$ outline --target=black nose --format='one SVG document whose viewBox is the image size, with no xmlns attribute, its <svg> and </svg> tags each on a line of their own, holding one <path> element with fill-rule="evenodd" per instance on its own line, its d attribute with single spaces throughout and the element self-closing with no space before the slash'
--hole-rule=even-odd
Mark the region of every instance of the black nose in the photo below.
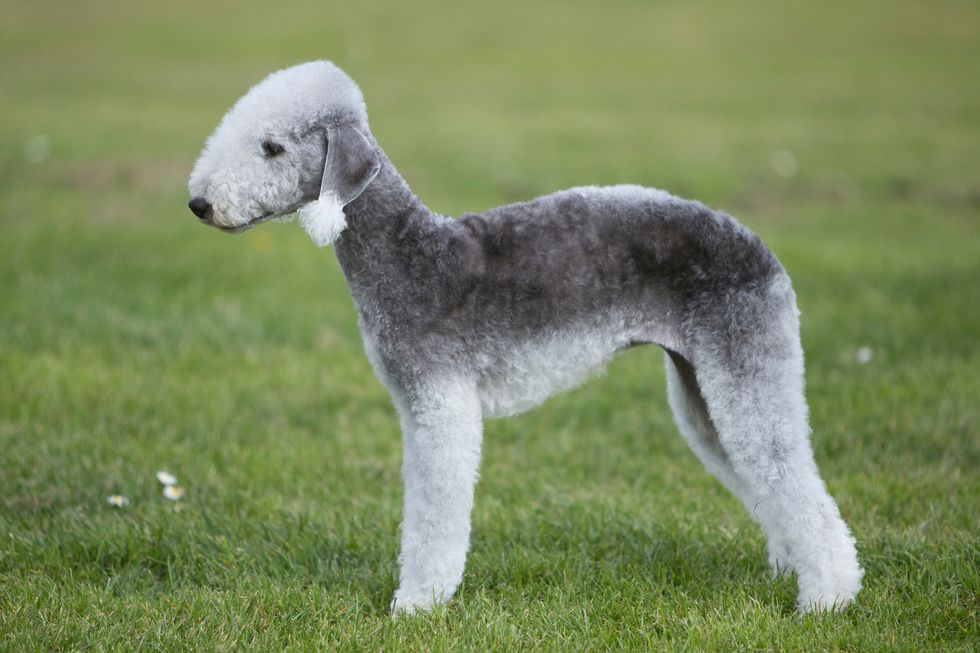
<svg viewBox="0 0 980 653">
<path fill-rule="evenodd" d="M 191 211 L 197 216 L 202 219 L 206 219 L 209 217 L 211 210 L 211 205 L 202 197 L 198 196 L 191 199 L 188 204 Z"/>
</svg>

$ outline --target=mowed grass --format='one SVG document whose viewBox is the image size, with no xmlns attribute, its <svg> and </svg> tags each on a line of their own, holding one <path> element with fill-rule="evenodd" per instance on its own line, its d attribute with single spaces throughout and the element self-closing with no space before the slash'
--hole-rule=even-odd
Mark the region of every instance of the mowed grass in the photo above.
<svg viewBox="0 0 980 653">
<path fill-rule="evenodd" d="M 974 2 L 602 3 L 258 3 L 44 3 L 16 0 L 0 5 L 0 591 L 0 650 L 251 650 L 975 650 L 978 645 L 980 519 L 980 10 Z M 816 455 L 828 484 L 858 540 L 867 589 L 844 615 L 797 617 L 794 580 L 770 581 L 761 533 L 742 507 L 705 473 L 677 435 L 666 404 L 660 352 L 634 349 L 613 362 L 607 375 L 522 417 L 487 424 L 471 551 L 463 586 L 453 604 L 430 615 L 391 621 L 386 611 L 397 580 L 400 442 L 396 415 L 363 354 L 351 302 L 331 250 L 317 250 L 295 226 L 270 225 L 234 238 L 200 227 L 186 209 L 185 178 L 204 139 L 227 107 L 251 84 L 276 68 L 314 58 L 332 58 L 362 83 L 375 133 L 417 192 L 437 210 L 454 215 L 582 183 L 640 182 L 698 198 L 736 215 L 766 239 L 794 277 L 801 307 Z M 179 507 L 163 498 L 154 472 L 176 472 L 188 495 Z M 112 509 L 106 496 L 129 496 L 129 508 Z M 855 360 L 862 346 L 873 352 L 866 365 Z"/>
</svg>

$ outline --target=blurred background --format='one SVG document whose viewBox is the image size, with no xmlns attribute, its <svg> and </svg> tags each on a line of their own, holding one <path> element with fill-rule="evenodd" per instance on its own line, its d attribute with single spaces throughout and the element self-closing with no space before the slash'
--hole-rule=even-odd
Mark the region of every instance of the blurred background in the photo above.
<svg viewBox="0 0 980 653">
<path fill-rule="evenodd" d="M 861 627 L 957 639 L 976 632 L 976 581 L 961 576 L 976 564 L 980 297 L 980 11 L 975 1 L 666 2 L 165 2 L 6 0 L 0 7 L 0 447 L 0 528 L 12 537 L 0 544 L 0 597 L 10 605 L 34 595 L 35 613 L 6 612 L 7 642 L 74 643 L 125 627 L 119 615 L 141 624 L 171 614 L 146 598 L 151 588 L 229 587 L 256 574 L 330 585 L 336 611 L 353 595 L 380 620 L 393 580 L 399 504 L 397 419 L 363 355 L 352 306 L 331 250 L 317 250 L 295 225 L 268 225 L 234 238 L 200 226 L 187 208 L 186 178 L 206 136 L 246 88 L 276 69 L 311 59 L 330 58 L 361 84 L 375 136 L 418 195 L 436 211 L 456 215 L 580 184 L 640 183 L 698 199 L 734 215 L 766 239 L 791 273 L 800 299 L 817 456 L 870 565 L 866 606 L 905 591 L 916 606 Z M 675 433 L 665 400 L 659 351 L 629 351 L 604 377 L 519 419 L 489 424 L 471 570 L 477 587 L 518 587 L 544 577 L 557 589 L 598 582 L 593 566 L 569 572 L 581 550 L 595 551 L 615 586 L 647 568 L 650 541 L 691 551 L 667 558 L 680 576 L 733 578 L 722 591 L 745 592 L 735 580 L 764 575 L 764 545 L 747 515 L 706 475 Z M 67 640 L 16 640 L 64 600 L 91 601 L 112 578 L 117 592 L 90 619 L 68 618 Z M 176 471 L 189 490 L 180 515 L 161 499 L 152 473 L 161 466 Z M 718 530 L 745 534 L 736 554 L 718 544 Z M 132 500 L 124 518 L 104 504 L 116 492 Z M 710 604 L 719 587 L 693 585 L 692 600 Z"/>
</svg>

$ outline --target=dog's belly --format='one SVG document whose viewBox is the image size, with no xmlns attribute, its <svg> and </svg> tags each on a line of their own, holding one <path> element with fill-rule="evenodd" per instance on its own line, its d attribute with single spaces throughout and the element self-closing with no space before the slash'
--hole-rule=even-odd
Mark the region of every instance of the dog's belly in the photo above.
<svg viewBox="0 0 980 653">
<path fill-rule="evenodd" d="M 601 373 L 608 362 L 616 352 L 630 345 L 632 340 L 628 334 L 612 334 L 589 329 L 583 329 L 510 345 L 503 354 L 482 361 L 478 382 L 478 389 L 483 412 L 486 417 L 504 417 L 522 413 L 538 405 L 550 397 L 578 386 L 589 378 Z"/>
</svg>

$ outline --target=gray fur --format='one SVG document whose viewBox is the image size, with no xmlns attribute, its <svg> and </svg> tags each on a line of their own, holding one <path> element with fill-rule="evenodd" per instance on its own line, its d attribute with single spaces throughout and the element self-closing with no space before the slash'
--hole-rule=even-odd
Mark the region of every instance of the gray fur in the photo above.
<svg viewBox="0 0 980 653">
<path fill-rule="evenodd" d="M 839 608 L 853 600 L 862 580 L 852 538 L 819 477 L 810 447 L 795 296 L 785 270 L 759 239 L 728 215 L 657 190 L 630 186 L 577 188 L 455 219 L 432 213 L 412 192 L 371 135 L 357 86 L 329 63 L 318 62 L 283 71 L 253 89 L 226 118 L 201 157 L 190 182 L 191 193 L 225 209 L 204 221 L 235 231 L 336 193 L 345 205 L 334 246 L 356 305 L 368 355 L 399 409 L 405 434 L 406 513 L 402 547 L 402 579 L 394 607 L 410 612 L 450 598 L 460 580 L 469 540 L 469 514 L 478 467 L 482 417 L 518 413 L 596 373 L 616 352 L 638 344 L 658 344 L 667 351 L 669 398 L 681 431 L 705 466 L 739 497 L 767 532 L 773 569 L 798 573 L 800 610 Z M 254 141 L 271 135 L 292 144 L 284 164 L 255 162 Z M 226 192 L 213 181 L 216 171 L 225 178 L 254 177 Z M 291 92 L 318 82 L 335 93 L 318 88 L 309 103 Z M 240 107 L 251 103 L 263 108 L 254 126 Z M 338 181 L 322 172 L 325 161 L 353 162 L 335 165 Z M 221 143 L 227 152 L 215 153 L 210 143 Z M 294 74 L 302 84 L 284 84 Z M 248 215 L 241 207 L 260 207 Z"/>
</svg>

